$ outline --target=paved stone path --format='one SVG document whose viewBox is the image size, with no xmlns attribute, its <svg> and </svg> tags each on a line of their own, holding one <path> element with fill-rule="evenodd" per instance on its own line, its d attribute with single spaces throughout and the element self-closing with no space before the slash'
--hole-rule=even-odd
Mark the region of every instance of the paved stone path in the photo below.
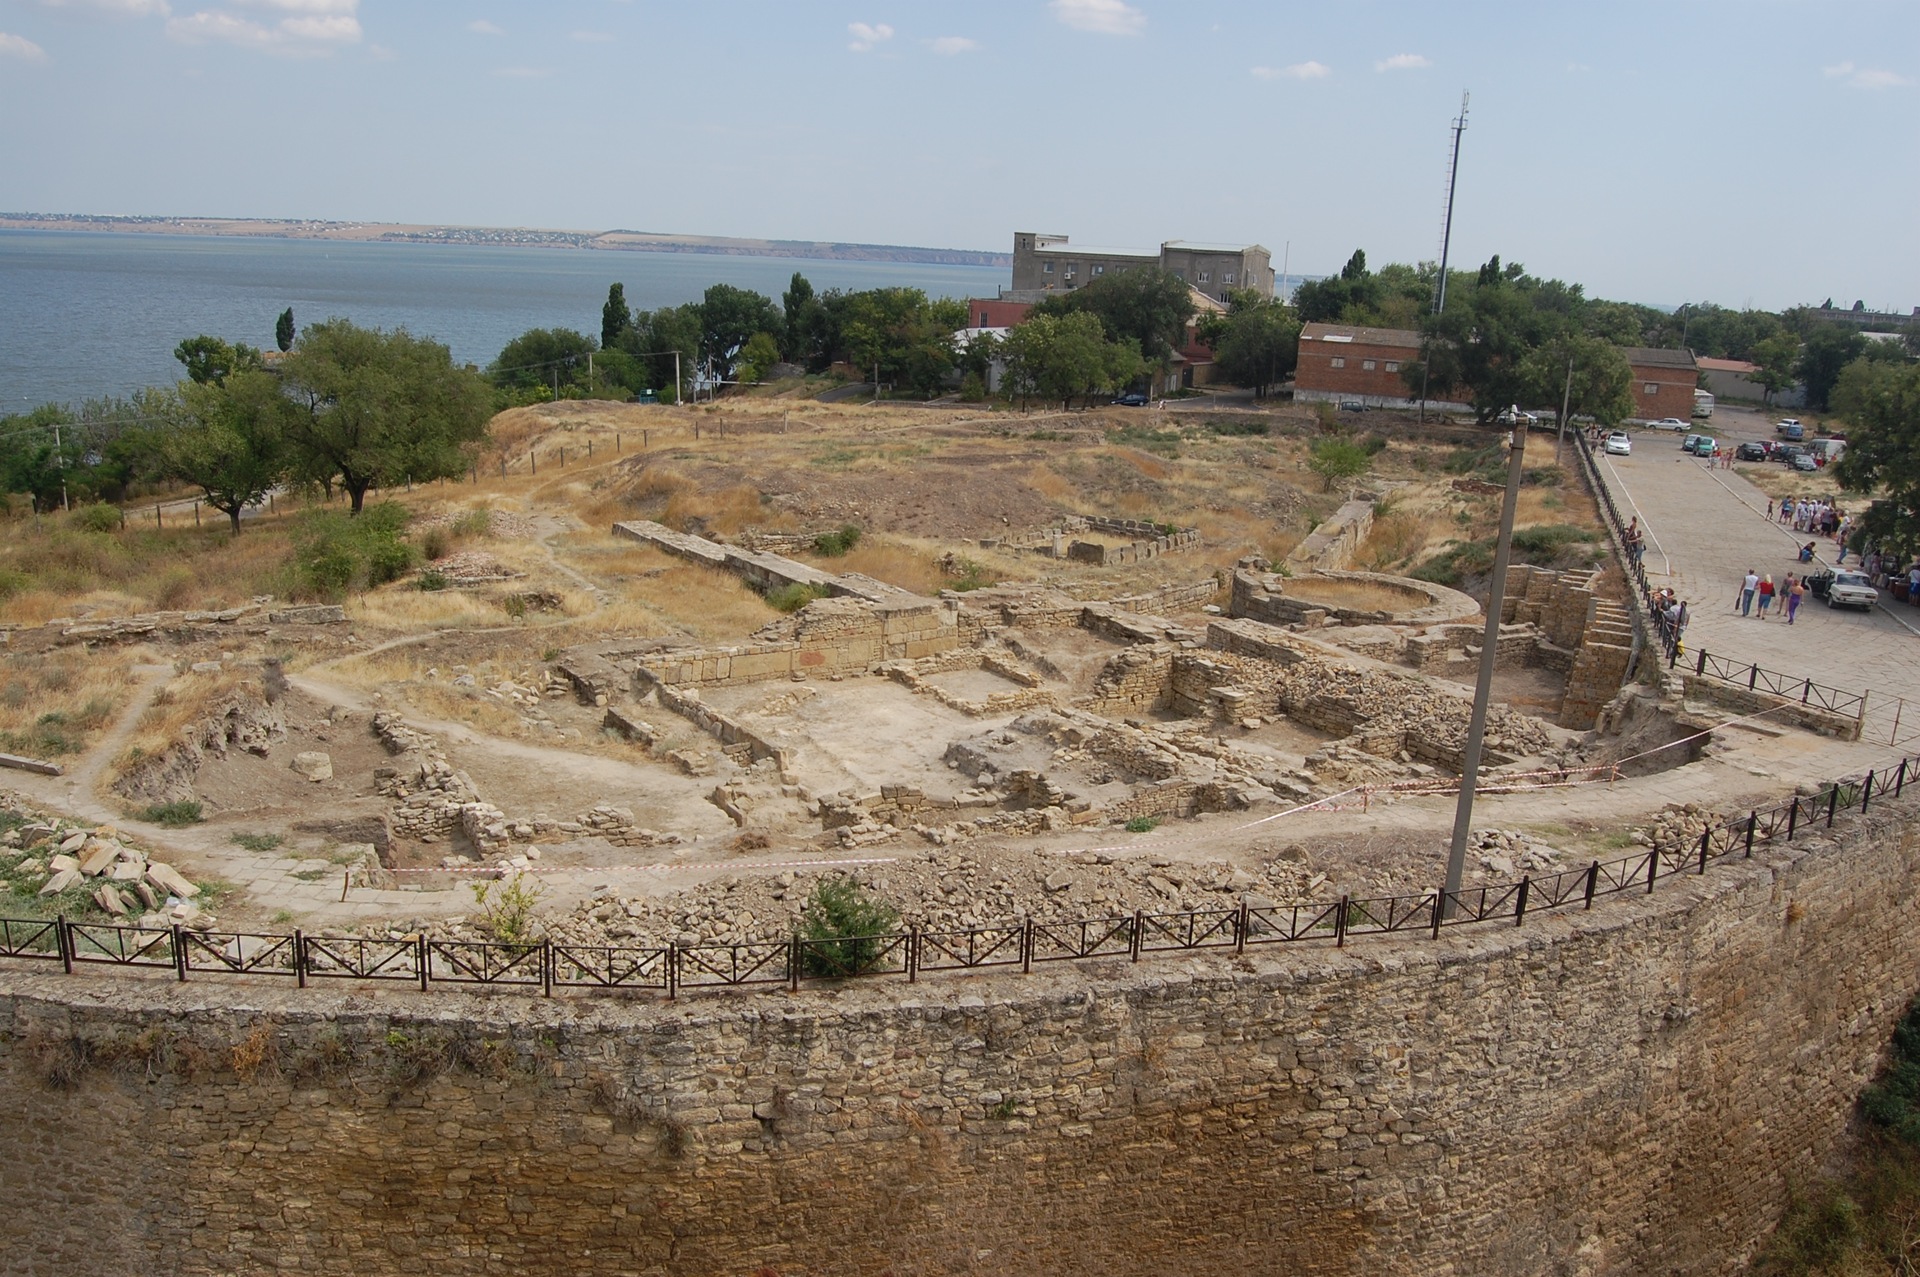
<svg viewBox="0 0 1920 1277">
<path fill-rule="evenodd" d="M 1813 537 L 1782 528 L 1765 516 L 1768 496 L 1733 470 L 1709 470 L 1703 462 L 1680 452 L 1676 436 L 1644 432 L 1636 437 L 1633 456 L 1598 456 L 1599 468 L 1624 516 L 1638 515 L 1650 538 L 1644 564 L 1651 586 L 1671 586 L 1690 607 L 1687 648 L 1854 692 L 1869 692 L 1869 728 L 1891 729 L 1896 699 L 1905 697 L 1899 736 L 1905 742 L 1920 734 L 1920 611 L 1896 603 L 1867 612 L 1832 610 L 1809 594 L 1790 628 L 1778 610 L 1766 621 L 1739 615 L 1736 605 L 1739 586 L 1749 568 L 1780 583 L 1785 576 L 1832 567 L 1832 542 L 1818 538 L 1821 555 L 1812 566 L 1797 562 L 1798 547 Z"/>
</svg>

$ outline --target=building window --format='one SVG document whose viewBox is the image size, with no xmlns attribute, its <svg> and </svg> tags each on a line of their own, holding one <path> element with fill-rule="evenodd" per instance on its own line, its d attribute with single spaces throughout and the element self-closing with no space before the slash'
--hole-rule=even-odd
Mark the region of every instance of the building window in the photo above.
<svg viewBox="0 0 1920 1277">
<path fill-rule="evenodd" d="M 1363 370 L 1372 371 L 1376 369 L 1376 361 L 1369 359 L 1365 359 L 1362 364 Z"/>
<path fill-rule="evenodd" d="M 1202 285 L 1210 282 L 1210 271 L 1200 271 L 1198 275 L 1198 280 Z"/>
<path fill-rule="evenodd" d="M 1336 356 L 1330 360 L 1330 367 L 1338 369 L 1346 367 L 1346 362 L 1345 358 Z"/>
<path fill-rule="evenodd" d="M 1091 273 L 1096 276 L 1102 275 L 1105 268 L 1103 264 L 1096 264 L 1091 268 Z"/>
<path fill-rule="evenodd" d="M 1643 383 L 1643 393 L 1650 396 L 1658 393 L 1659 389 L 1658 383 L 1647 382 L 1649 383 Z"/>
<path fill-rule="evenodd" d="M 1223 283 L 1227 285 L 1233 285 L 1235 282 L 1235 276 L 1234 272 L 1225 272 L 1223 275 Z"/>
<path fill-rule="evenodd" d="M 1053 273 L 1054 266 L 1052 262 L 1043 263 L 1043 273 L 1049 274 Z"/>
</svg>

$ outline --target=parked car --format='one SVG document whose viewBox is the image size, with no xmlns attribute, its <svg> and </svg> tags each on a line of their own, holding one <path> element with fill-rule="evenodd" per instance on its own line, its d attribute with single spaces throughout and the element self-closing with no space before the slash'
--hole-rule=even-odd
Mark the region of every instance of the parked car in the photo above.
<svg viewBox="0 0 1920 1277">
<path fill-rule="evenodd" d="M 1700 439 L 1704 437 L 1698 434 L 1687 434 L 1680 445 L 1682 451 L 1690 453 L 1694 451 L 1695 447 Z"/>
<path fill-rule="evenodd" d="M 1667 417 L 1649 422 L 1649 428 L 1678 432 L 1685 432 L 1689 424 L 1676 417 Z"/>
<path fill-rule="evenodd" d="M 1775 447 L 1769 454 L 1769 460 L 1783 464 L 1792 465 L 1797 457 L 1804 455 L 1805 450 L 1797 444 L 1783 444 Z"/>
<path fill-rule="evenodd" d="M 1789 418 L 1778 422 L 1775 427 L 1776 433 L 1786 440 L 1792 442 L 1800 442 L 1804 437 L 1804 426 L 1796 419 Z"/>
<path fill-rule="evenodd" d="M 1748 441 L 1738 445 L 1735 451 L 1735 459 L 1743 461 L 1764 461 L 1768 455 L 1768 450 L 1758 442 Z"/>
<path fill-rule="evenodd" d="M 1812 472 L 1820 469 L 1821 464 L 1818 458 L 1809 453 L 1802 452 L 1794 456 L 1790 463 L 1792 468 L 1797 471 Z"/>
<path fill-rule="evenodd" d="M 1615 430 L 1605 438 L 1603 447 L 1606 454 L 1615 455 L 1631 455 L 1631 439 L 1624 431 Z"/>
<path fill-rule="evenodd" d="M 1684 450 L 1691 452 L 1698 456 L 1706 457 L 1712 455 L 1716 445 L 1714 437 L 1707 435 L 1690 435 L 1691 446 L 1683 444 Z"/>
<path fill-rule="evenodd" d="M 1365 410 L 1365 403 L 1358 400 L 1341 400 L 1338 405 L 1339 412 L 1361 412 Z"/>
<path fill-rule="evenodd" d="M 1115 405 L 1133 407 L 1144 407 L 1149 405 L 1151 398 L 1143 391 L 1129 391 L 1115 398 L 1111 402 Z"/>
<path fill-rule="evenodd" d="M 1851 607 L 1871 608 L 1878 600 L 1877 590 L 1872 587 L 1864 572 L 1840 571 L 1833 574 L 1825 592 L 1828 608 Z"/>
</svg>

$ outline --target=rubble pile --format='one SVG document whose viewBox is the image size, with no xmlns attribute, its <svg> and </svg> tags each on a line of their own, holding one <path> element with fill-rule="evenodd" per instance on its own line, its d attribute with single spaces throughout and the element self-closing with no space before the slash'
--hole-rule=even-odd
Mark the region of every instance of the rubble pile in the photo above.
<svg viewBox="0 0 1920 1277">
<path fill-rule="evenodd" d="M 84 889 L 85 909 L 113 922 L 163 930 L 176 925 L 203 931 L 215 926 L 215 918 L 200 904 L 201 888 L 166 862 L 155 860 L 111 826 L 93 826 L 39 816 L 8 805 L 0 810 L 12 826 L 0 834 L 0 913 L 6 913 L 5 897 L 55 897 L 77 888 Z"/>
</svg>

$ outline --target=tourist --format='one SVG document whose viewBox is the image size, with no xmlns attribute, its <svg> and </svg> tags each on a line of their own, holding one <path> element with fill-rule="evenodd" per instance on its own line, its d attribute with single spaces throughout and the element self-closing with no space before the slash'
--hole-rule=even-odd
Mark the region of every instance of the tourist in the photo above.
<svg viewBox="0 0 1920 1277">
<path fill-rule="evenodd" d="M 1762 577 L 1758 589 L 1758 599 L 1759 619 L 1765 621 L 1773 601 L 1776 590 L 1775 584 L 1770 574 Z"/>
<path fill-rule="evenodd" d="M 1790 574 L 1787 580 L 1787 587 L 1785 608 L 1787 623 L 1790 627 L 1794 623 L 1795 615 L 1802 601 L 1805 591 L 1804 581 L 1794 579 Z"/>
<path fill-rule="evenodd" d="M 1759 583 L 1759 578 L 1753 569 L 1749 568 L 1742 581 L 1736 601 L 1736 608 L 1743 617 L 1751 615 L 1751 610 Z"/>
</svg>

